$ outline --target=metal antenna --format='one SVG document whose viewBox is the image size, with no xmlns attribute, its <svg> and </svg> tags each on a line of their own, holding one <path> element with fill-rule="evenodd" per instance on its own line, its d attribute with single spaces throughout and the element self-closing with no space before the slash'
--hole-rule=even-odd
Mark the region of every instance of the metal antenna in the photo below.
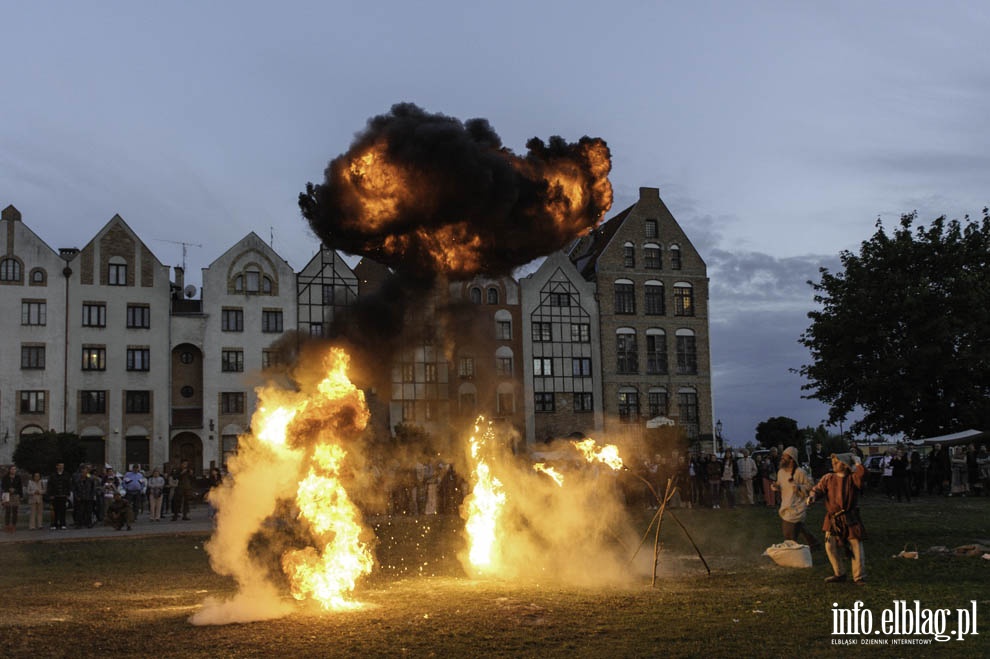
<svg viewBox="0 0 990 659">
<path fill-rule="evenodd" d="M 197 247 L 201 248 L 203 245 L 188 242 L 171 240 L 163 239 L 152 239 L 160 242 L 164 242 L 181 245 L 182 247 L 182 267 L 184 272 L 186 269 L 186 265 L 187 247 Z"/>
</svg>

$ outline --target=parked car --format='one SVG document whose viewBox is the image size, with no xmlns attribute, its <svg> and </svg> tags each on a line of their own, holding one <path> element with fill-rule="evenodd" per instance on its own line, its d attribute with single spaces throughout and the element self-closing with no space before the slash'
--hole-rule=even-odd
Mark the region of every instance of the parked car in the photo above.
<svg viewBox="0 0 990 659">
<path fill-rule="evenodd" d="M 864 466 L 868 471 L 867 480 L 868 487 L 879 487 L 881 483 L 883 472 L 883 463 L 884 455 L 872 455 L 865 458 Z"/>
</svg>

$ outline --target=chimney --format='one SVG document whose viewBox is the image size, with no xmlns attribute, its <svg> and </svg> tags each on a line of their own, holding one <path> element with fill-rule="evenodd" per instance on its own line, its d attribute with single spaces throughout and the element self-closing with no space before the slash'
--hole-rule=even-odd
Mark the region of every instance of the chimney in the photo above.
<svg viewBox="0 0 990 659">
<path fill-rule="evenodd" d="M 646 202 L 648 201 L 659 202 L 659 188 L 644 187 L 639 187 L 640 195 L 640 202 Z"/>
<path fill-rule="evenodd" d="M 174 283 L 176 288 L 181 292 L 184 288 L 184 268 L 180 266 L 174 266 Z"/>
<path fill-rule="evenodd" d="M 17 222 L 21 221 L 21 213 L 13 205 L 9 205 L 0 212 L 0 220 L 5 221 Z"/>
</svg>

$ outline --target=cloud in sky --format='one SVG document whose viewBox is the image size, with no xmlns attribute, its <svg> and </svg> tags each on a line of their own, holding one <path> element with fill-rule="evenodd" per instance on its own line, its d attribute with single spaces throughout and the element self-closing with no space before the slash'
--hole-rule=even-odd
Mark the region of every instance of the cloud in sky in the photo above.
<svg viewBox="0 0 990 659">
<path fill-rule="evenodd" d="M 665 3 L 508 0 L 485 4 L 446 0 L 428 4 L 291 1 L 277 4 L 249 1 L 237 3 L 160 4 L 113 2 L 82 4 L 11 3 L 4 9 L 0 75 L 0 206 L 15 204 L 33 230 L 55 247 L 81 246 L 115 213 L 120 213 L 164 263 L 179 264 L 182 249 L 166 240 L 203 244 L 188 251 L 187 280 L 199 284 L 199 270 L 252 230 L 267 240 L 297 270 L 316 252 L 317 241 L 298 212 L 297 196 L 351 141 L 369 118 L 404 100 L 457 118 L 484 117 L 517 154 L 531 137 L 599 135 L 610 144 L 615 212 L 636 201 L 639 186 L 655 187 L 710 265 L 716 412 L 728 430 L 751 434 L 754 420 L 783 414 L 811 424 L 823 416 L 798 397 L 801 382 L 787 371 L 803 362 L 797 338 L 806 325 L 816 267 L 871 236 L 877 216 L 890 223 L 916 208 L 922 217 L 976 215 L 987 205 L 990 174 L 990 51 L 980 47 L 990 30 L 990 6 L 972 2 L 828 3 Z"/>
</svg>

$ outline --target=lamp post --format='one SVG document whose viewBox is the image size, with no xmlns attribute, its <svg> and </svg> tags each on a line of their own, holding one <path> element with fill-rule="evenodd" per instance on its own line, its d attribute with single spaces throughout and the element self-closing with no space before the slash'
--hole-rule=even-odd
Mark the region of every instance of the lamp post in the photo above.
<svg viewBox="0 0 990 659">
<path fill-rule="evenodd" d="M 723 444 L 722 439 L 722 433 L 723 425 L 720 419 L 716 422 L 715 431 L 715 439 L 713 442 L 714 453 L 718 454 Z"/>
</svg>

